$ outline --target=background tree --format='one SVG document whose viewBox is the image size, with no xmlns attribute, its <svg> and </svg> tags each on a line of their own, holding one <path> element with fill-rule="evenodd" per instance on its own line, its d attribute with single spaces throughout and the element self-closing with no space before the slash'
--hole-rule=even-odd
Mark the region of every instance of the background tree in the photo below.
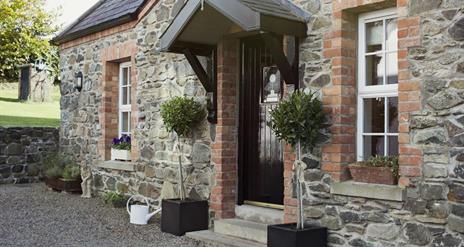
<svg viewBox="0 0 464 247">
<path fill-rule="evenodd" d="M 59 28 L 55 25 L 56 14 L 45 11 L 45 0 L 0 0 L 0 76 L 8 80 L 17 80 L 18 74 L 18 70 L 16 66 L 29 63 L 32 63 L 38 59 L 43 59 L 50 67 L 52 74 L 56 75 L 58 71 L 58 48 L 54 46 L 48 41 Z"/>
</svg>

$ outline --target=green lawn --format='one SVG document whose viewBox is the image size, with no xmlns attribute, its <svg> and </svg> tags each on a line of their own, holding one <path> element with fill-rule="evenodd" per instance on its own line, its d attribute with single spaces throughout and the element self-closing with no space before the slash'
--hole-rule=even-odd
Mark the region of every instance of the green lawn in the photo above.
<svg viewBox="0 0 464 247">
<path fill-rule="evenodd" d="M 54 101 L 50 103 L 21 102 L 17 100 L 18 96 L 18 89 L 0 89 L 0 126 L 9 127 L 15 126 L 16 127 L 58 127 L 60 124 L 60 108 L 59 103 L 60 95 L 59 88 L 55 86 L 53 96 Z"/>
</svg>

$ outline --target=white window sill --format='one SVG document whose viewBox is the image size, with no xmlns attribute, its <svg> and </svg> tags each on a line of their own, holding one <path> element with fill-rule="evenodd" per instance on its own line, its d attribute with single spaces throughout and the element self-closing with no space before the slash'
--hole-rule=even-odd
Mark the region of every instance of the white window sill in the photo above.
<svg viewBox="0 0 464 247">
<path fill-rule="evenodd" d="M 134 172 L 135 170 L 135 166 L 133 163 L 129 162 L 115 161 L 111 160 L 109 161 L 103 161 L 98 163 L 97 166 L 97 167 L 102 168 L 114 170 L 118 170 L 125 171 Z"/>
<path fill-rule="evenodd" d="M 347 182 L 332 183 L 331 188 L 331 193 L 333 194 L 346 196 L 359 197 L 392 201 L 404 201 L 406 197 L 406 190 L 398 186 L 377 184 L 362 183 L 358 182 L 350 181 L 345 181 Z"/>
</svg>

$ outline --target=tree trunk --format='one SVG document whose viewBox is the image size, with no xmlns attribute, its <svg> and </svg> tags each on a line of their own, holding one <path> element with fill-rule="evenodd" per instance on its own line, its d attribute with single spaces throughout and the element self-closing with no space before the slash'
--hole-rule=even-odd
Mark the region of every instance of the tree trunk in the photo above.
<svg viewBox="0 0 464 247">
<path fill-rule="evenodd" d="M 179 152 L 179 157 L 178 155 L 179 161 L 179 190 L 180 198 L 183 202 L 186 198 L 184 182 L 183 173 L 182 160 L 183 150 L 183 146 L 181 142 L 180 138 L 178 138 Z"/>
<path fill-rule="evenodd" d="M 300 174 L 301 170 L 302 169 L 297 168 L 296 170 L 297 194 L 297 199 L 298 203 L 297 208 L 297 228 L 300 229 L 304 229 L 304 218 L 303 207 L 302 188 L 300 180 L 299 182 L 300 176 L 303 174 Z M 300 162 L 301 156 L 301 144 L 299 140 L 297 144 L 296 160 Z"/>
</svg>

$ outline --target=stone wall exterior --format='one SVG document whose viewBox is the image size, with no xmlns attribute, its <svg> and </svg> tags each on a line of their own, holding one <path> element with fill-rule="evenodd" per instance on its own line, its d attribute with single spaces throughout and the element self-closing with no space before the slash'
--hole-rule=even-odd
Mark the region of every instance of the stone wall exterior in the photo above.
<svg viewBox="0 0 464 247">
<path fill-rule="evenodd" d="M 74 155 L 81 164 L 91 168 L 93 176 L 93 186 L 96 193 L 110 190 L 130 195 L 142 195 L 157 201 L 162 193 L 164 197 L 176 197 L 178 192 L 177 183 L 177 161 L 176 136 L 166 131 L 160 115 L 160 105 L 171 97 L 184 95 L 196 98 L 200 102 L 206 104 L 206 93 L 187 62 L 182 56 L 173 54 L 162 54 L 156 51 L 161 34 L 181 7 L 181 1 L 159 1 L 135 27 L 97 39 L 70 47 L 62 45 L 61 55 L 62 95 L 61 105 L 62 115 L 61 147 Z M 114 75 L 110 74 L 120 60 L 132 61 L 133 80 L 132 111 L 132 133 L 133 139 L 132 162 L 135 166 L 135 172 L 122 171 L 100 168 L 96 164 L 109 159 L 105 152 L 111 141 L 117 134 L 117 128 L 114 124 L 117 118 L 114 107 L 118 97 L 117 87 L 114 83 Z M 205 121 L 184 144 L 183 162 L 185 166 L 187 194 L 193 198 L 209 199 L 214 180 L 214 171 L 211 162 L 211 145 L 210 125 Z M 78 71 L 83 71 L 85 84 L 82 92 L 76 92 L 74 78 Z"/>
<path fill-rule="evenodd" d="M 303 155 L 303 160 L 309 165 L 305 174 L 304 201 L 307 222 L 328 227 L 330 231 L 330 246 L 461 246 L 464 242 L 464 25 L 463 1 L 456 0 L 294 0 L 295 3 L 313 15 L 308 25 L 308 36 L 300 42 L 300 82 L 307 89 L 319 90 L 330 127 L 322 131 L 322 140 L 319 146 Z M 159 114 L 160 104 L 173 96 L 188 95 L 205 102 L 205 91 L 182 56 L 157 53 L 158 39 L 175 15 L 183 1 L 164 0 L 159 2 L 135 28 L 63 49 L 61 59 L 63 83 L 61 145 L 77 156 L 84 165 L 92 168 L 95 192 L 114 190 L 128 194 L 141 194 L 155 200 L 160 196 L 175 196 L 177 182 L 175 136 L 166 132 Z M 400 181 L 398 188 L 404 189 L 406 197 L 403 201 L 382 200 L 331 194 L 335 183 L 351 179 L 346 166 L 356 160 L 357 40 L 358 14 L 395 6 L 398 10 L 399 131 Z M 234 217 L 233 208 L 236 200 L 237 130 L 237 115 L 231 115 L 237 102 L 234 80 L 237 42 L 228 39 L 218 47 L 220 52 L 218 79 L 222 84 L 218 89 L 218 125 L 210 125 L 205 122 L 185 145 L 183 159 L 187 165 L 187 192 L 194 198 L 210 199 L 211 207 L 217 218 Z M 105 80 L 103 50 L 129 42 L 136 43 L 136 52 L 130 55 L 137 72 L 135 100 L 137 113 L 134 117 L 135 158 L 136 172 L 130 172 L 102 169 L 95 165 L 105 159 L 100 152 L 104 128 L 102 117 L 107 111 L 101 110 L 106 98 L 103 84 Z M 295 207 L 292 166 L 294 155 L 290 148 L 285 149 L 285 221 L 294 221 Z M 74 73 L 83 70 L 85 77 L 84 89 L 80 94 L 74 90 Z M 230 89 L 224 93 L 225 85 Z"/>
<path fill-rule="evenodd" d="M 462 246 L 464 234 L 463 202 L 464 184 L 462 173 L 464 145 L 462 141 L 464 136 L 463 116 L 464 110 L 463 85 L 464 17 L 462 1 L 441 0 L 359 1 L 344 0 L 322 1 L 294 1 L 313 14 L 308 37 L 301 45 L 301 71 L 305 87 L 322 91 L 322 98 L 331 126 L 320 147 L 307 154 L 306 162 L 309 168 L 306 173 L 304 202 L 307 222 L 329 227 L 331 246 Z M 400 146 L 400 187 L 405 188 L 406 197 L 403 202 L 352 197 L 330 194 L 333 183 L 350 179 L 346 165 L 355 161 L 356 139 L 356 68 L 357 14 L 393 6 L 398 9 Z M 294 208 L 290 202 L 286 208 L 286 220 L 294 220 Z"/>
<path fill-rule="evenodd" d="M 23 183 L 38 182 L 42 176 L 42 160 L 49 154 L 57 151 L 59 142 L 59 130 L 55 128 L 19 128 L 8 128 L 0 127 L 0 184 L 13 183 Z"/>
</svg>

